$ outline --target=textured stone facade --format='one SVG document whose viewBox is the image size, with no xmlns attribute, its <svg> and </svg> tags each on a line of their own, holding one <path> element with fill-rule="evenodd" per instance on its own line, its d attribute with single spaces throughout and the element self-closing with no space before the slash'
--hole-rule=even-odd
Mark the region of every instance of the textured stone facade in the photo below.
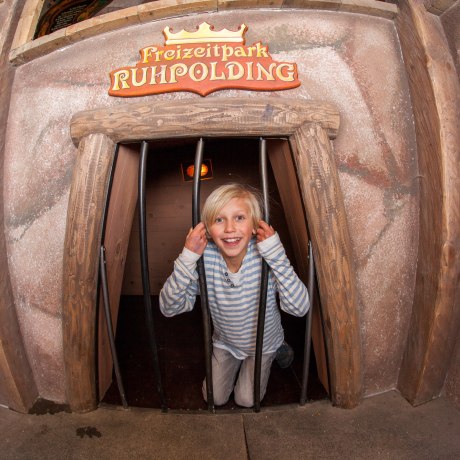
<svg viewBox="0 0 460 460">
<path fill-rule="evenodd" d="M 41 396 L 57 402 L 65 401 L 61 316 L 62 259 L 68 195 L 76 151 L 69 134 L 69 124 L 73 113 L 92 108 L 114 106 L 127 101 L 107 96 L 109 71 L 138 62 L 138 50 L 152 44 L 162 44 L 164 26 L 192 30 L 205 20 L 218 28 L 236 29 L 243 21 L 249 28 L 245 38 L 248 45 L 260 40 L 268 45 L 273 59 L 297 62 L 302 85 L 297 89 L 269 94 L 272 98 L 285 97 L 324 100 L 333 103 L 341 113 L 341 127 L 334 147 L 353 245 L 359 296 L 363 347 L 364 391 L 368 395 L 395 388 L 412 305 L 416 259 L 418 195 L 417 164 L 411 106 L 397 35 L 392 21 L 357 14 L 333 12 L 240 10 L 170 19 L 134 26 L 79 42 L 19 67 L 15 75 L 6 138 L 5 161 L 5 222 L 8 259 L 16 307 L 28 355 Z M 158 100 L 201 97 L 190 93 L 173 93 L 154 97 Z M 259 93 L 228 90 L 207 97 L 243 95 L 256 98 Z"/>
</svg>

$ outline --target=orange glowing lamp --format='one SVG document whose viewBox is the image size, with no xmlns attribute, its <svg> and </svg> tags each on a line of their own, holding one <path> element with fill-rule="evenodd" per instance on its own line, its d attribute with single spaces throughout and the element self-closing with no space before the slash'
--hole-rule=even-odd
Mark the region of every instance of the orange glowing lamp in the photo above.
<svg viewBox="0 0 460 460">
<path fill-rule="evenodd" d="M 201 180 L 213 179 L 213 172 L 212 163 L 210 159 L 204 159 L 201 166 L 200 177 Z M 194 162 L 190 161 L 191 162 L 185 162 L 181 164 L 183 179 L 185 181 L 192 181 L 194 176 L 195 167 L 194 166 Z"/>
<path fill-rule="evenodd" d="M 203 163 L 201 166 L 201 171 L 200 176 L 203 177 L 207 175 L 209 170 L 209 169 L 207 165 Z M 190 165 L 186 170 L 186 173 L 188 177 L 193 178 L 194 176 L 194 165 Z"/>
</svg>

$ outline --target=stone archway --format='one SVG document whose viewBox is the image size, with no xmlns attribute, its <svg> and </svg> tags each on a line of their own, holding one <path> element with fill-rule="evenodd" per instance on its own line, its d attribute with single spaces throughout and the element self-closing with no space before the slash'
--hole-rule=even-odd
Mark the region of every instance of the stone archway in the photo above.
<svg viewBox="0 0 460 460">
<path fill-rule="evenodd" d="M 330 139 L 335 138 L 339 125 L 339 114 L 333 106 L 327 103 L 276 98 L 209 98 L 204 99 L 146 102 L 78 113 L 73 119 L 71 126 L 72 137 L 78 148 L 78 155 L 74 170 L 67 219 L 64 259 L 63 319 L 67 398 L 72 410 L 81 412 L 94 409 L 97 404 L 96 375 L 96 343 L 95 338 L 99 250 L 108 185 L 116 144 L 152 139 L 195 137 L 280 136 L 288 137 L 294 156 L 299 183 L 311 234 L 317 266 L 319 288 L 323 306 L 330 374 L 330 392 L 333 403 L 341 407 L 355 407 L 358 403 L 362 392 L 361 345 L 355 278 L 352 261 L 350 237 Z"/>
</svg>

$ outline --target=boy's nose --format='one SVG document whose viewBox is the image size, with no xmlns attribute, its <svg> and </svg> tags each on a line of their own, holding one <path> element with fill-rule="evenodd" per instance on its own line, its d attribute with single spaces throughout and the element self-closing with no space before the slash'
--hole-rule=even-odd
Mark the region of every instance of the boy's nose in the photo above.
<svg viewBox="0 0 460 460">
<path fill-rule="evenodd" d="M 226 232 L 230 232 L 234 231 L 235 227 L 233 222 L 231 221 L 227 221 L 225 228 L 225 229 Z"/>
</svg>

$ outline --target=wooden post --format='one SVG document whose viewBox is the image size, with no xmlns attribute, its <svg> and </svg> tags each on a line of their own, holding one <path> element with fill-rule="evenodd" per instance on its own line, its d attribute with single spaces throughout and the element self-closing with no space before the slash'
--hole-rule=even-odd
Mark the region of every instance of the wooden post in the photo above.
<svg viewBox="0 0 460 460">
<path fill-rule="evenodd" d="M 99 263 L 99 252 L 107 187 L 114 156 L 114 144 L 107 136 L 100 134 L 92 134 L 81 141 L 74 170 L 68 208 L 64 256 L 63 305 L 63 338 L 67 399 L 72 411 L 83 412 L 97 408 L 96 381 L 96 322 L 97 286 Z"/>
<path fill-rule="evenodd" d="M 360 325 L 358 315 L 355 276 L 352 261 L 352 249 L 340 185 L 329 138 L 324 130 L 318 124 L 310 123 L 302 126 L 296 130 L 293 137 L 297 148 L 294 157 L 297 167 L 299 182 L 307 214 L 318 275 L 318 283 L 322 302 L 326 332 L 326 339 L 330 370 L 330 382 L 331 396 L 333 403 L 341 407 L 349 408 L 356 407 L 361 397 L 362 383 Z"/>
<path fill-rule="evenodd" d="M 416 406 L 439 396 L 443 387 L 460 325 L 460 174 L 460 85 L 454 63 L 437 17 L 427 13 L 422 2 L 411 0 L 400 2 L 400 12 L 396 22 L 408 75 L 414 111 L 420 178 L 419 244 L 415 292 L 412 315 L 398 383 L 398 388 L 406 399 Z"/>
</svg>

